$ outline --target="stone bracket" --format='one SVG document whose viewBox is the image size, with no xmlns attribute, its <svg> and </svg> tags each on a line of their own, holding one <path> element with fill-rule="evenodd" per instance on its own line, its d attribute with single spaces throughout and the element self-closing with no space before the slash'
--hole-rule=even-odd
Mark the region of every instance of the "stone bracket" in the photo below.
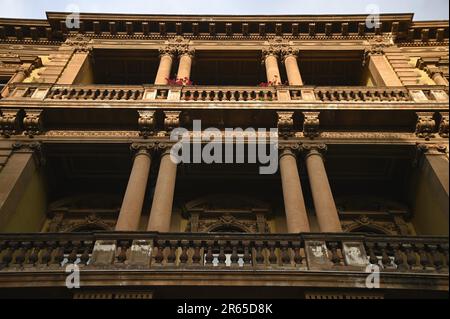
<svg viewBox="0 0 450 319">
<path fill-rule="evenodd" d="M 139 135 L 145 138 L 149 138 L 147 137 L 152 136 L 155 134 L 155 116 L 154 118 L 155 111 L 149 110 L 138 110 L 139 119 L 138 120 L 139 131 L 140 131 Z"/>
<path fill-rule="evenodd" d="M 24 134 L 32 138 L 36 135 L 42 134 L 43 132 L 43 128 L 42 119 L 43 109 L 25 109 L 25 115 L 23 121 L 24 130 Z"/>
<path fill-rule="evenodd" d="M 320 112 L 303 112 L 304 118 L 303 129 L 303 133 L 305 137 L 309 137 L 311 139 L 315 139 L 313 138 L 319 137 L 320 133 L 319 130 L 320 122 L 319 118 Z"/>
<path fill-rule="evenodd" d="M 286 139 L 293 136 L 294 134 L 294 122 L 293 115 L 294 117 L 294 112 L 288 111 L 280 111 L 282 112 L 277 112 L 278 118 L 277 125 L 279 133 L 279 137 L 280 136 Z"/>
<path fill-rule="evenodd" d="M 436 122 L 434 119 L 434 113 L 432 112 L 416 112 L 417 117 L 417 121 L 415 133 L 418 137 L 424 138 L 427 140 L 434 137 L 434 133 L 436 128 Z"/>
<path fill-rule="evenodd" d="M 22 114 L 20 110 L 21 109 L 1 109 L 0 112 L 0 131 L 1 135 L 5 137 L 9 137 L 12 135 L 18 134 L 21 130 L 21 120 Z"/>
</svg>

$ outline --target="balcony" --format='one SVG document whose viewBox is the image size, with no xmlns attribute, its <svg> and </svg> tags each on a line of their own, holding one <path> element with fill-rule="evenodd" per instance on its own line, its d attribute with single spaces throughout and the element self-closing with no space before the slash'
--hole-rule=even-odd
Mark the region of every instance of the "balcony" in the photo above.
<svg viewBox="0 0 450 319">
<path fill-rule="evenodd" d="M 50 101 L 54 102 L 71 101 L 121 102 L 126 101 L 149 101 L 154 100 L 172 102 L 176 101 L 191 102 L 246 102 L 250 103 L 271 102 L 314 103 L 335 103 L 350 104 L 395 102 L 400 103 L 426 103 L 431 102 L 448 104 L 448 87 L 442 86 L 375 87 L 335 87 L 281 86 L 257 87 L 241 86 L 171 86 L 149 85 L 76 85 L 66 86 L 42 84 L 23 83 L 9 85 L 11 94 L 2 101 L 9 101 L 29 99 L 36 101 Z"/>
<path fill-rule="evenodd" d="M 443 291 L 448 290 L 448 237 L 403 237 L 342 233 L 272 234 L 192 233 L 102 233 L 72 233 L 0 234 L 0 282 L 3 287 L 13 286 L 18 283 L 27 286 L 51 285 L 64 286 L 64 280 L 56 281 L 65 271 L 67 265 L 77 264 L 81 271 L 81 277 L 85 284 L 94 284 L 104 280 L 116 285 L 127 279 L 127 284 L 140 283 L 160 284 L 162 280 L 171 285 L 197 285 L 196 280 L 210 278 L 201 284 L 214 285 L 229 277 L 229 285 L 240 285 L 244 277 L 246 284 L 256 285 L 269 273 L 272 280 L 279 280 L 278 276 L 287 276 L 276 285 L 303 286 L 334 286 L 339 279 L 341 287 L 364 288 L 367 264 L 377 265 L 381 273 L 381 288 L 431 289 Z M 28 274 L 39 274 L 31 283 L 27 282 Z M 112 269 L 117 275 L 111 277 Z"/>
</svg>

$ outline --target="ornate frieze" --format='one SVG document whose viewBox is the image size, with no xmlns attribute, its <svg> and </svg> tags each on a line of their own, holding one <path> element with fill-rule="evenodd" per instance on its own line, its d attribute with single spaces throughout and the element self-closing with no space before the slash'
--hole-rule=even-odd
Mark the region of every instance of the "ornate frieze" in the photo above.
<svg viewBox="0 0 450 319">
<path fill-rule="evenodd" d="M 319 116 L 320 112 L 303 112 L 304 118 L 303 128 L 303 132 L 304 136 L 313 139 L 319 136 L 320 134 L 319 129 L 320 123 Z"/>
<path fill-rule="evenodd" d="M 436 123 L 434 119 L 434 113 L 432 112 L 417 112 L 417 119 L 416 130 L 415 132 L 418 137 L 424 138 L 427 140 L 434 137 L 434 133 L 436 128 Z"/>
</svg>

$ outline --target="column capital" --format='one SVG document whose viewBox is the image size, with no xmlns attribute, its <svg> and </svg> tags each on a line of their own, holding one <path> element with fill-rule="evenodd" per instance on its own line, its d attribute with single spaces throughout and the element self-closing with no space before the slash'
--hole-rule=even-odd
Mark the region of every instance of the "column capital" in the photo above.
<svg viewBox="0 0 450 319">
<path fill-rule="evenodd" d="M 152 142 L 150 143 L 133 143 L 130 147 L 131 151 L 133 151 L 135 156 L 140 155 L 146 155 L 150 157 L 151 158 L 152 156 L 161 155 L 161 157 L 167 154 L 170 154 L 170 150 L 173 145 L 173 143 L 156 142 Z"/>
<path fill-rule="evenodd" d="M 277 58 L 279 58 L 278 57 L 280 53 L 280 48 L 276 47 L 271 45 L 272 46 L 267 47 L 262 49 L 262 61 L 263 65 L 265 63 L 265 59 L 269 56 L 273 56 Z"/>
<path fill-rule="evenodd" d="M 183 56 L 190 56 L 188 57 L 193 58 L 195 54 L 195 49 L 188 47 L 183 47 L 178 50 L 178 54 L 180 57 Z"/>
<path fill-rule="evenodd" d="M 293 57 L 297 59 L 299 53 L 299 49 L 295 49 L 291 46 L 284 46 L 280 49 L 280 53 L 282 62 L 283 64 L 288 57 Z"/>
<path fill-rule="evenodd" d="M 416 146 L 417 150 L 419 154 L 430 155 L 443 155 L 447 153 L 448 151 L 448 145 L 440 144 L 432 144 L 418 143 Z"/>
<path fill-rule="evenodd" d="M 302 144 L 301 150 L 304 152 L 305 159 L 312 155 L 319 155 L 323 158 L 328 149 L 326 144 L 320 143 L 309 143 L 307 144 Z"/>
<path fill-rule="evenodd" d="M 38 142 L 25 143 L 23 142 L 15 142 L 12 146 L 12 151 L 13 153 L 34 154 L 33 158 L 34 158 L 38 167 L 42 166 L 45 164 L 45 160 L 44 155 L 42 149 L 42 143 Z"/>
<path fill-rule="evenodd" d="M 177 52 L 176 47 L 168 45 L 167 46 L 159 48 L 159 53 L 160 57 L 165 56 L 169 56 L 173 59 L 177 54 Z"/>
<path fill-rule="evenodd" d="M 285 156 L 289 155 L 294 157 L 297 158 L 297 154 L 301 149 L 301 144 L 299 143 L 283 143 L 278 145 L 279 155 L 280 160 L 283 156 Z"/>
</svg>

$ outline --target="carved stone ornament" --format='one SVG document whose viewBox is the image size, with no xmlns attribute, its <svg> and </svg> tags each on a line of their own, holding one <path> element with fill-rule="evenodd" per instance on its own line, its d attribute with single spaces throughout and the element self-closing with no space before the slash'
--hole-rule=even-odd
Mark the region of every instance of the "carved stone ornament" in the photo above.
<svg viewBox="0 0 450 319">
<path fill-rule="evenodd" d="M 180 126 L 180 117 L 181 111 L 164 111 L 164 117 L 165 115 L 164 122 L 164 130 L 168 133 L 174 129 Z"/>
<path fill-rule="evenodd" d="M 298 50 L 294 49 L 289 41 L 285 40 L 280 36 L 274 37 L 276 38 L 271 39 L 265 43 L 266 47 L 262 49 L 262 63 L 264 63 L 267 56 L 272 55 L 277 57 L 281 57 L 283 62 L 287 56 L 292 55 L 296 56 L 298 54 Z"/>
<path fill-rule="evenodd" d="M 30 137 L 31 138 L 36 135 L 42 134 L 43 130 L 42 121 L 42 114 L 43 110 L 41 109 L 31 109 L 27 110 L 26 108 L 25 113 L 25 115 L 23 120 L 24 130 L 24 134 Z"/>
<path fill-rule="evenodd" d="M 34 154 L 34 158 L 37 166 L 41 166 L 45 164 L 45 159 L 43 155 L 41 142 L 39 142 L 25 143 L 17 142 L 12 145 L 13 152 L 18 153 L 30 153 Z"/>
<path fill-rule="evenodd" d="M 439 114 L 441 115 L 441 120 L 440 122 L 438 131 L 440 136 L 444 138 L 448 138 L 449 136 L 449 113 L 447 112 L 443 112 Z"/>
<path fill-rule="evenodd" d="M 160 50 L 161 55 L 163 53 L 173 55 L 179 55 L 179 56 L 187 54 L 187 55 L 194 56 L 195 52 L 195 50 L 190 47 L 190 40 L 186 39 L 181 36 L 176 36 L 176 37 L 169 39 L 165 44 L 166 46 Z"/>
<path fill-rule="evenodd" d="M 327 152 L 327 148 L 328 149 L 326 144 L 321 143 L 315 144 L 316 143 L 312 144 L 303 144 L 301 145 L 301 149 L 305 154 L 306 157 L 310 155 L 317 154 L 323 155 Z"/>
<path fill-rule="evenodd" d="M 286 112 L 282 111 L 284 112 L 277 112 L 278 118 L 277 126 L 279 132 L 279 136 L 286 138 L 290 137 L 294 135 L 294 122 L 293 118 L 294 112 Z"/>
<path fill-rule="evenodd" d="M 155 111 L 143 110 L 138 110 L 139 117 L 138 122 L 139 129 L 140 133 L 139 133 L 141 137 L 147 138 L 154 135 L 155 133 L 155 119 L 154 117 Z"/>
<path fill-rule="evenodd" d="M 319 120 L 319 116 L 320 112 L 303 112 L 304 116 L 303 133 L 305 137 L 308 137 L 312 139 L 319 136 L 320 135 L 319 130 L 320 121 Z"/>
<path fill-rule="evenodd" d="M 18 134 L 21 128 L 20 125 L 20 110 L 18 109 L 4 109 L 0 110 L 0 131 L 2 136 L 6 137 L 10 137 L 11 135 Z"/>
<path fill-rule="evenodd" d="M 436 127 L 436 123 L 434 119 L 434 113 L 432 112 L 416 112 L 418 120 L 417 118 L 416 130 L 415 132 L 418 137 L 424 138 L 427 140 L 435 136 L 434 134 Z"/>
<path fill-rule="evenodd" d="M 72 47 L 74 47 L 75 51 L 80 52 L 89 52 L 93 49 L 91 45 L 92 39 L 79 34 L 78 34 L 74 36 L 69 36 L 65 42 L 65 45 Z"/>
</svg>

